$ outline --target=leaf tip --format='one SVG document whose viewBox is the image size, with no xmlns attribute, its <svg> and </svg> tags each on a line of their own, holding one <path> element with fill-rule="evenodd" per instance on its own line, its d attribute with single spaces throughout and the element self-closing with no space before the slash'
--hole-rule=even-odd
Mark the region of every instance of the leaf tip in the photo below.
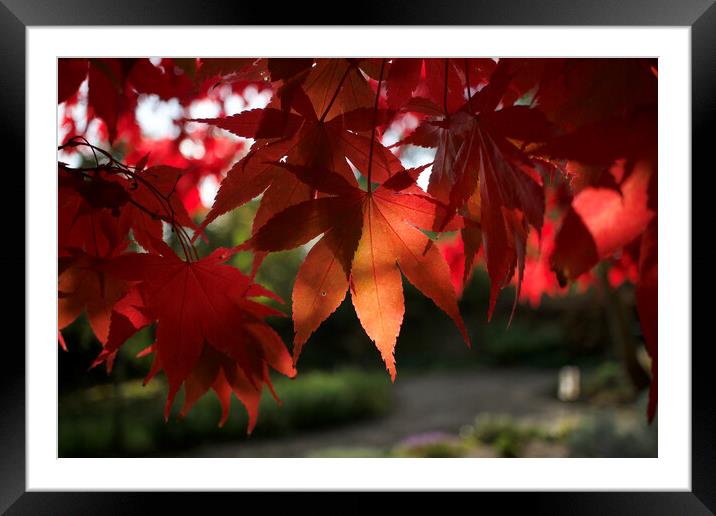
<svg viewBox="0 0 716 516">
<path fill-rule="evenodd" d="M 395 381 L 397 373 L 394 361 L 391 361 L 391 363 L 386 363 L 386 367 L 389 373 L 390 377 L 392 383 L 395 383 Z"/>
<path fill-rule="evenodd" d="M 65 352 L 68 352 L 68 348 L 67 348 L 65 340 L 61 332 L 58 329 L 58 340 L 61 347 Z"/>
</svg>

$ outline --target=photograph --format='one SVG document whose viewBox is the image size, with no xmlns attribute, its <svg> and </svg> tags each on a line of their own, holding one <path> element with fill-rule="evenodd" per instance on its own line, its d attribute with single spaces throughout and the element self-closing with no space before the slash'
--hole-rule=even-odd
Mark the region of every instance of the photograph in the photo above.
<svg viewBox="0 0 716 516">
<path fill-rule="evenodd" d="M 702 179 L 712 167 L 716 80 L 716 0 L 553 0 L 539 5 L 521 0 L 363 2 L 344 12 L 329 4 L 167 1 L 0 0 L 2 139 L 6 152 L 6 328 L 0 433 L 0 515 L 208 513 L 265 499 L 273 511 L 301 506 L 346 514 L 405 509 L 404 497 L 444 512 L 444 494 L 487 512 L 563 515 L 716 515 L 716 422 L 708 341 L 697 330 L 711 319 L 696 293 L 707 291 L 693 247 L 709 240 Z"/>
<path fill-rule="evenodd" d="M 658 181 L 659 59 L 655 57 L 454 57 L 88 57 L 57 57 L 57 457 L 62 458 L 166 457 L 203 458 L 658 458 Z"/>
</svg>

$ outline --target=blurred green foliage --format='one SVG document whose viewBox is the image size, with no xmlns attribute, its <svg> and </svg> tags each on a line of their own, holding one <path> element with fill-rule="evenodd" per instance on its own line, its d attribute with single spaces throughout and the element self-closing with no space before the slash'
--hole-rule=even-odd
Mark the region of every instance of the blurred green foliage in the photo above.
<svg viewBox="0 0 716 516">
<path fill-rule="evenodd" d="M 633 458 L 657 456 L 657 424 L 648 425 L 642 417 L 634 418 L 633 410 L 605 413 L 593 412 L 561 416 L 551 421 L 515 417 L 507 414 L 487 413 L 479 415 L 471 425 L 465 425 L 458 435 L 446 432 L 433 432 L 411 435 L 391 447 L 385 448 L 358 446 L 329 447 L 312 451 L 308 456 L 315 457 L 386 457 L 419 458 L 494 457 L 620 457 Z M 632 407 L 639 415 L 643 415 L 644 403 L 640 401 Z"/>
<path fill-rule="evenodd" d="M 246 411 L 236 399 L 232 400 L 231 414 L 223 428 L 218 428 L 221 412 L 220 403 L 212 393 L 202 398 L 183 420 L 174 421 L 182 400 L 176 400 L 170 422 L 164 423 L 162 413 L 167 388 L 161 380 L 155 379 L 143 387 L 141 381 L 133 380 L 118 384 L 104 384 L 66 397 L 60 402 L 59 456 L 105 456 L 122 455 L 139 456 L 147 454 L 164 453 L 199 445 L 206 442 L 239 441 L 245 438 L 247 425 Z M 280 377 L 273 384 L 283 404 L 279 404 L 265 391 L 261 401 L 259 420 L 251 439 L 283 435 L 348 423 L 381 416 L 390 410 L 392 401 L 388 378 L 383 373 L 367 373 L 352 369 L 329 372 L 309 372 L 291 380 Z"/>
<path fill-rule="evenodd" d="M 611 457 L 634 458 L 657 457 L 658 451 L 658 422 L 656 418 L 652 424 L 645 424 L 642 418 L 646 412 L 647 395 L 642 395 L 637 404 L 639 408 L 637 413 L 640 420 L 636 422 L 630 421 L 620 421 L 613 416 L 596 414 L 587 418 L 572 432 L 568 435 L 567 440 L 571 457 Z"/>
<path fill-rule="evenodd" d="M 454 436 L 440 432 L 431 433 L 413 436 L 397 444 L 391 451 L 391 455 L 397 457 L 415 457 L 438 458 L 452 458 L 465 456 L 469 448 L 466 443 Z"/>
<path fill-rule="evenodd" d="M 538 425 L 517 422 L 514 418 L 508 415 L 496 414 L 484 414 L 477 417 L 471 432 L 468 432 L 467 438 L 482 443 L 493 446 L 500 457 L 519 457 L 523 455 L 526 445 L 532 440 L 553 441 L 553 435 L 544 428 Z"/>
<path fill-rule="evenodd" d="M 549 422 L 514 417 L 507 414 L 484 413 L 477 417 L 472 425 L 465 426 L 458 436 L 446 433 L 419 434 L 408 438 L 387 451 L 373 451 L 375 457 L 381 454 L 396 457 L 438 457 L 445 458 L 475 456 L 498 457 L 539 457 L 546 456 L 593 457 L 620 457 L 633 458 L 657 456 L 657 424 L 648 425 L 642 417 L 634 419 L 634 413 L 616 413 L 591 413 L 561 417 Z M 634 406 L 641 417 L 644 413 L 645 405 L 642 399 Z"/>
</svg>

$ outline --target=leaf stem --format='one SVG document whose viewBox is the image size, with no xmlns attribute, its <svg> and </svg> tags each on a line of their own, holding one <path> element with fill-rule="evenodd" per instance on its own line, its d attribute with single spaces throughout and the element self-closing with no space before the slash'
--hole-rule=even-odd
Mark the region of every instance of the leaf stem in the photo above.
<svg viewBox="0 0 716 516">
<path fill-rule="evenodd" d="M 469 72 L 468 59 L 466 58 L 465 57 L 464 62 L 465 74 L 467 90 L 468 98 L 468 105 L 470 105 L 472 99 L 471 94 L 471 90 Z"/>
<path fill-rule="evenodd" d="M 353 65 L 349 63 L 335 91 L 328 105 L 324 111 L 320 118 L 320 122 L 323 122 L 333 105 L 345 81 Z"/>
<path fill-rule="evenodd" d="M 445 58 L 444 62 L 445 66 L 444 79 L 444 94 L 443 98 L 444 110 L 446 119 L 449 119 L 448 102 L 448 76 L 449 58 Z"/>
<path fill-rule="evenodd" d="M 377 120 L 377 116 L 381 87 L 386 60 L 385 57 L 382 61 L 377 87 L 372 128 L 370 145 L 367 175 L 367 189 L 368 193 L 372 193 L 372 185 L 371 181 L 372 175 L 372 164 Z"/>
</svg>

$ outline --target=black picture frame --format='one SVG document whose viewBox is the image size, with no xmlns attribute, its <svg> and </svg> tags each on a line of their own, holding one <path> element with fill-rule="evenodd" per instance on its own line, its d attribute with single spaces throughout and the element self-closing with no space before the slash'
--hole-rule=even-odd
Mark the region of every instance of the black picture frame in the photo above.
<svg viewBox="0 0 716 516">
<path fill-rule="evenodd" d="M 0 37 L 2 41 L 0 88 L 3 122 L 0 132 L 5 149 L 25 149 L 25 105 L 32 100 L 25 95 L 26 28 L 30 26 L 135 25 L 343 25 L 480 25 L 523 25 L 691 26 L 692 118 L 692 169 L 714 170 L 713 160 L 708 160 L 716 110 L 716 7 L 713 0 L 544 0 L 538 3 L 530 0 L 455 0 L 440 3 L 427 0 L 366 1 L 354 4 L 354 12 L 339 17 L 335 2 L 291 3 L 280 7 L 266 2 L 162 0 L 149 3 L 145 0 L 114 2 L 107 0 L 1 0 L 0 5 Z M 610 514 L 689 515 L 716 514 L 716 413 L 707 343 L 703 340 L 692 348 L 692 490 L 688 492 L 591 492 L 478 493 L 470 494 L 472 507 L 499 506 L 503 514 L 522 509 L 541 514 Z M 189 508 L 187 495 L 172 493 L 53 493 L 25 492 L 25 351 L 17 339 L 5 338 L 0 383 L 0 510 L 13 514 L 134 514 L 146 512 L 158 501 L 167 513 L 174 508 Z M 19 205 L 7 209 L 3 236 L 13 245 L 0 258 L 6 271 L 24 270 L 25 277 L 33 272 L 26 268 L 25 255 L 25 222 L 17 213 L 25 213 L 25 176 L 13 171 L 25 170 L 25 153 L 13 152 L 9 158 L 3 185 Z M 7 273 L 3 283 L 10 298 L 12 326 L 25 317 L 24 276 Z M 237 504 L 266 503 L 254 494 L 203 493 L 197 496 L 203 508 Z M 375 502 L 372 495 L 352 495 L 354 502 L 341 501 L 342 507 L 361 512 L 386 501 Z M 693 216 L 693 206 L 704 206 L 692 200 L 692 235 L 712 218 Z M 695 313 L 707 306 L 692 304 Z M 304 498 L 293 496 L 292 503 Z M 20 333 L 24 342 L 24 324 Z"/>
</svg>

